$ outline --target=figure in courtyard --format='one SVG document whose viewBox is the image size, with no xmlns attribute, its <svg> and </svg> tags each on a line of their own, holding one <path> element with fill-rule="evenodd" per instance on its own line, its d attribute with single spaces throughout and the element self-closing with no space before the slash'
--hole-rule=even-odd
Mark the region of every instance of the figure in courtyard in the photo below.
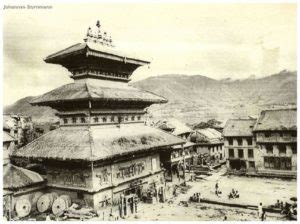
<svg viewBox="0 0 300 224">
<path fill-rule="evenodd" d="M 260 221 L 263 213 L 263 207 L 261 201 L 258 207 L 258 218 Z"/>
</svg>

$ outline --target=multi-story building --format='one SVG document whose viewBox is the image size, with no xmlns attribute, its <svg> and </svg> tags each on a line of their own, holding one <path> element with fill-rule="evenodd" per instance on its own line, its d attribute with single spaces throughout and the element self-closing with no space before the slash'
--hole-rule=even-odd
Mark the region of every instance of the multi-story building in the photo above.
<svg viewBox="0 0 300 224">
<path fill-rule="evenodd" d="M 167 171 L 165 176 L 167 181 L 168 180 L 173 182 L 177 180 L 181 182 L 185 181 L 185 174 L 189 169 L 193 161 L 193 158 L 195 154 L 194 144 L 188 140 L 192 131 L 193 130 L 186 125 L 176 119 L 170 119 L 166 120 L 160 121 L 155 124 L 155 126 L 163 130 L 179 137 L 183 139 L 185 143 L 181 145 L 172 146 L 172 150 L 168 152 L 163 152 L 161 159 L 165 169 Z"/>
<path fill-rule="evenodd" d="M 250 172 L 255 171 L 256 164 L 255 159 L 256 155 L 255 148 L 256 145 L 254 136 L 252 131 L 256 121 L 255 119 L 229 119 L 226 124 L 223 131 L 224 138 L 225 156 L 227 159 L 227 167 L 229 172 L 233 171 L 244 172 Z"/>
<path fill-rule="evenodd" d="M 258 156 L 256 162 L 257 173 L 260 175 L 273 176 L 279 176 L 296 177 L 297 165 L 297 109 L 278 109 L 276 110 L 268 110 L 262 111 L 254 127 L 253 132 L 256 139 L 257 149 Z"/>
<path fill-rule="evenodd" d="M 129 208 L 133 208 L 134 198 L 138 197 L 142 199 L 148 196 L 157 200 L 164 200 L 164 171 L 161 166 L 160 153 L 164 151 L 171 151 L 171 146 L 186 143 L 182 139 L 156 128 L 144 125 L 144 119 L 147 107 L 154 103 L 167 103 L 166 99 L 149 92 L 145 92 L 128 85 L 131 75 L 138 67 L 149 64 L 149 62 L 120 52 L 113 47 L 112 40 L 102 31 L 99 21 L 96 26 L 89 29 L 83 43 L 79 43 L 51 55 L 44 60 L 48 63 L 58 64 L 68 69 L 72 74 L 73 82 L 62 86 L 32 100 L 31 104 L 49 106 L 57 110 L 60 121 L 60 127 L 47 133 L 14 152 L 14 158 L 28 158 L 33 161 L 42 162 L 46 167 L 47 187 L 48 191 L 69 195 L 73 201 L 91 206 L 96 210 L 107 209 L 115 209 L 123 214 L 129 212 Z"/>
<path fill-rule="evenodd" d="M 223 138 L 222 133 L 212 128 L 206 128 L 202 129 L 198 129 L 193 132 L 190 137 L 190 140 L 195 143 L 195 148 L 197 155 L 201 155 L 202 153 L 207 151 L 209 155 L 209 161 L 212 162 L 217 163 L 225 161 L 224 138 L 223 140 Z"/>
</svg>

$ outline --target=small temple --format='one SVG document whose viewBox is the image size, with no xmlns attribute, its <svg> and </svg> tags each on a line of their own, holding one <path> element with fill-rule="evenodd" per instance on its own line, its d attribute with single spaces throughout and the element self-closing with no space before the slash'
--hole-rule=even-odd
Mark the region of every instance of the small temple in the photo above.
<svg viewBox="0 0 300 224">
<path fill-rule="evenodd" d="M 50 55 L 43 60 L 48 63 L 61 65 L 70 71 L 73 82 L 57 88 L 33 99 L 31 105 L 50 106 L 58 111 L 57 115 L 60 120 L 60 127 L 41 136 L 25 146 L 14 151 L 12 157 L 18 159 L 26 159 L 32 162 L 41 162 L 46 169 L 46 193 L 68 194 L 72 201 L 90 206 L 96 209 L 111 208 L 121 208 L 121 214 L 126 213 L 136 197 L 141 199 L 150 194 L 158 201 L 165 201 L 165 187 L 164 170 L 161 163 L 161 153 L 170 155 L 173 146 L 185 144 L 185 140 L 156 128 L 145 125 L 146 108 L 155 103 L 167 103 L 166 99 L 155 94 L 137 89 L 128 85 L 131 75 L 138 67 L 146 65 L 150 62 L 118 52 L 109 35 L 101 29 L 101 25 L 98 20 L 95 27 L 89 27 L 83 43 L 79 43 Z"/>
</svg>

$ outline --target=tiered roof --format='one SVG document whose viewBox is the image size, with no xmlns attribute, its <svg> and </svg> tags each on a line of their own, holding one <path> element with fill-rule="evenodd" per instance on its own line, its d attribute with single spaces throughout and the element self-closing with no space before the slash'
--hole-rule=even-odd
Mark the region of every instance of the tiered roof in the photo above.
<svg viewBox="0 0 300 224">
<path fill-rule="evenodd" d="M 14 152 L 14 157 L 41 158 L 45 159 L 68 160 L 78 160 L 93 161 L 109 159 L 117 156 L 152 150 L 155 150 L 159 147 L 169 146 L 179 144 L 183 144 L 186 142 L 180 138 L 158 129 L 140 124 L 129 124 L 118 126 L 97 126 L 65 127 L 61 127 L 49 132 L 20 149 Z"/>
</svg>

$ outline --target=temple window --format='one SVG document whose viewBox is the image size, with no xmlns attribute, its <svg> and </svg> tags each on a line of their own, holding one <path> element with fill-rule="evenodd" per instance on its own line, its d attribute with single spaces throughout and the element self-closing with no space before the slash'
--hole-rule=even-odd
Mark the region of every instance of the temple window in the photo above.
<svg viewBox="0 0 300 224">
<path fill-rule="evenodd" d="M 141 116 L 138 116 L 137 119 L 140 120 L 141 120 Z"/>
<path fill-rule="evenodd" d="M 115 117 L 113 116 L 111 116 L 111 122 L 114 122 L 115 121 Z"/>
<path fill-rule="evenodd" d="M 94 123 L 98 123 L 99 121 L 98 117 L 94 117 Z"/>
<path fill-rule="evenodd" d="M 81 123 L 86 123 L 85 117 L 81 117 Z"/>
<path fill-rule="evenodd" d="M 68 123 L 68 119 L 66 118 L 63 119 L 64 124 L 67 124 Z"/>
<path fill-rule="evenodd" d="M 132 115 L 131 120 L 134 121 L 135 119 L 134 115 L 133 117 Z"/>
<path fill-rule="evenodd" d="M 105 117 L 103 117 L 102 120 L 105 124 L 107 120 L 107 118 Z"/>
<path fill-rule="evenodd" d="M 279 153 L 282 154 L 286 154 L 286 146 L 284 145 L 279 145 Z"/>
<path fill-rule="evenodd" d="M 125 121 L 128 121 L 128 117 L 126 115 L 125 117 Z"/>
</svg>

